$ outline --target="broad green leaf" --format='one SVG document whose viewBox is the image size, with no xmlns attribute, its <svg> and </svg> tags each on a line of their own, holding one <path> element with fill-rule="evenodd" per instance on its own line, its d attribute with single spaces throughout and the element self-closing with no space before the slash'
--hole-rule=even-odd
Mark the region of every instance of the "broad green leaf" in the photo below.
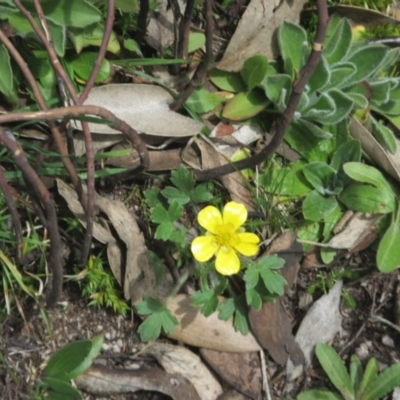
<svg viewBox="0 0 400 400">
<path fill-rule="evenodd" d="M 324 370 L 327 374 L 332 384 L 337 388 L 344 398 L 346 400 L 355 400 L 355 392 L 353 387 L 349 376 L 342 361 L 339 356 L 336 352 L 331 346 L 324 344 L 317 344 L 315 350 L 316 355 L 320 363 Z"/>
<path fill-rule="evenodd" d="M 310 78 L 307 85 L 309 86 L 311 92 L 315 92 L 319 90 L 323 90 L 331 81 L 331 72 L 328 64 L 323 54 L 318 64 Z"/>
<path fill-rule="evenodd" d="M 194 91 L 186 101 L 185 104 L 187 106 L 194 112 L 200 114 L 208 112 L 212 110 L 217 106 L 224 102 L 224 98 L 212 93 L 205 89 L 201 88 Z"/>
<path fill-rule="evenodd" d="M 82 28 L 68 28 L 67 33 L 68 37 L 73 44 L 77 53 L 80 53 L 84 47 L 93 46 L 100 47 L 104 33 L 104 28 L 100 23 L 88 25 Z M 117 36 L 113 30 L 112 32 L 106 50 L 114 54 L 118 54 L 120 51 L 120 45 Z M 135 47 L 133 48 L 128 48 L 130 42 L 133 46 L 135 42 L 131 39 L 125 39 L 124 42 L 124 47 L 132 51 L 136 51 Z M 138 47 L 137 50 L 141 50 Z"/>
<path fill-rule="evenodd" d="M 400 228 L 399 221 L 394 221 L 389 227 L 383 236 L 379 244 L 377 254 L 377 265 L 379 270 L 385 273 L 389 273 L 391 272 L 400 266 Z"/>
<path fill-rule="evenodd" d="M 324 241 L 326 242 L 331 238 L 333 229 L 337 224 L 343 216 L 343 212 L 339 204 L 337 204 L 337 207 L 329 214 L 324 218 L 324 226 L 323 233 Z"/>
<path fill-rule="evenodd" d="M 369 103 L 367 99 L 364 95 L 358 93 L 348 92 L 346 90 L 346 95 L 353 101 L 354 105 L 353 109 L 365 109 L 368 107 Z"/>
<path fill-rule="evenodd" d="M 377 361 L 373 356 L 368 362 L 365 368 L 365 371 L 362 378 L 357 394 L 357 399 L 364 399 L 364 393 L 366 392 L 366 388 L 374 381 L 379 371 L 379 365 Z"/>
<path fill-rule="evenodd" d="M 335 125 L 342 121 L 349 115 L 352 110 L 353 106 L 353 101 L 346 94 L 341 91 L 337 89 L 333 89 L 328 92 L 330 97 L 334 102 L 336 107 L 335 112 L 330 115 L 325 119 L 322 119 L 320 122 L 326 125 Z"/>
<path fill-rule="evenodd" d="M 70 64 L 73 68 L 75 74 L 77 78 L 84 81 L 88 80 L 93 69 L 93 66 L 96 61 L 98 54 L 93 52 L 88 52 L 86 51 L 76 56 L 71 60 Z M 103 59 L 100 69 L 95 81 L 97 83 L 103 82 L 109 78 L 111 73 L 111 66 L 109 62 L 105 59 Z"/>
<path fill-rule="evenodd" d="M 51 400 L 81 400 L 82 396 L 80 392 L 68 382 L 64 380 L 59 379 L 50 377 L 43 377 L 42 380 L 43 383 L 46 388 L 46 399 Z"/>
<path fill-rule="evenodd" d="M 328 29 L 326 40 L 325 39 L 323 54 L 330 65 L 336 64 L 342 60 L 347 54 L 350 48 L 352 40 L 352 31 L 351 26 L 348 20 L 344 18 L 339 21 L 335 15 L 331 20 Z"/>
<path fill-rule="evenodd" d="M 350 377 L 352 384 L 352 385 L 356 392 L 356 394 L 360 386 L 363 376 L 363 370 L 361 362 L 358 356 L 354 354 L 351 357 L 349 370 L 350 372 Z"/>
<path fill-rule="evenodd" d="M 377 121 L 370 115 L 370 120 L 372 123 L 372 134 L 383 148 L 392 154 L 395 154 L 397 150 L 397 142 L 395 137 L 391 129 L 384 125 L 381 121 Z"/>
<path fill-rule="evenodd" d="M 378 188 L 385 188 L 389 191 L 395 194 L 390 184 L 379 170 L 373 167 L 360 162 L 349 162 L 345 164 L 344 163 L 343 168 L 346 174 L 351 178 L 356 181 L 364 183 L 368 183 L 373 185 Z"/>
<path fill-rule="evenodd" d="M 329 139 L 333 136 L 332 135 L 331 133 L 325 130 L 324 130 L 317 125 L 312 122 L 305 119 L 299 119 L 295 122 L 297 123 L 305 129 L 309 131 L 309 133 L 319 139 Z"/>
<path fill-rule="evenodd" d="M 333 114 L 336 110 L 336 105 L 334 101 L 330 95 L 326 93 L 322 93 L 316 100 L 311 102 L 305 109 L 301 111 L 303 118 L 313 121 L 323 122 L 326 117 Z"/>
<path fill-rule="evenodd" d="M 284 62 L 284 68 L 286 73 L 290 75 L 292 79 L 296 79 L 298 76 L 303 65 L 303 53 L 308 46 L 307 35 L 306 31 L 301 26 L 284 21 L 280 27 L 278 33 L 278 42 L 282 58 Z"/>
<path fill-rule="evenodd" d="M 326 90 L 332 88 L 342 89 L 344 87 L 348 85 L 346 82 L 356 71 L 356 67 L 353 63 L 349 63 L 341 63 L 336 66 L 331 71 L 331 77 L 330 81 L 327 85 Z"/>
<path fill-rule="evenodd" d="M 385 46 L 379 45 L 370 45 L 368 44 L 356 50 L 344 61 L 356 64 L 357 71 L 350 77 L 346 80 L 349 84 L 353 85 L 366 79 L 375 73 L 380 67 L 389 49 Z"/>
<path fill-rule="evenodd" d="M 386 78 L 387 79 L 380 79 L 379 81 L 371 82 L 369 84 L 370 89 L 372 93 L 370 97 L 370 101 L 374 101 L 378 103 L 386 103 L 389 99 L 391 84 L 391 83 L 390 79 Z"/>
<path fill-rule="evenodd" d="M 373 101 L 371 103 L 371 108 L 372 110 L 384 115 L 393 116 L 398 116 L 400 113 L 400 101 L 396 100 L 389 100 L 388 102 L 384 103 L 380 103 Z"/>
<path fill-rule="evenodd" d="M 337 195 L 342 191 L 343 187 L 343 183 L 338 179 L 338 175 L 336 170 L 327 164 L 323 162 L 312 162 L 307 165 L 303 168 L 303 172 L 306 178 L 316 191 L 317 191 L 322 195 Z"/>
<path fill-rule="evenodd" d="M 330 166 L 338 172 L 338 176 L 345 186 L 350 180 L 350 179 L 345 173 L 343 169 L 343 165 L 348 162 L 359 162 L 361 159 L 361 144 L 359 140 L 351 139 L 341 144 L 340 144 L 332 156 Z"/>
<path fill-rule="evenodd" d="M 240 93 L 234 96 L 224 107 L 222 114 L 223 117 L 234 121 L 238 121 L 250 118 L 262 111 L 269 103 L 269 100 L 261 93 L 257 91 L 248 92 Z"/>
<path fill-rule="evenodd" d="M 328 391 L 327 389 L 315 389 L 307 391 L 301 393 L 297 396 L 296 400 L 342 400 L 344 399 L 340 396 Z"/>
<path fill-rule="evenodd" d="M 268 76 L 266 80 L 263 81 L 262 86 L 264 88 L 266 95 L 274 104 L 279 112 L 283 112 L 286 108 L 289 97 L 291 92 L 292 84 L 291 79 L 289 75 L 281 74 L 275 74 L 277 75 Z"/>
<path fill-rule="evenodd" d="M 188 48 L 188 52 L 189 54 L 197 50 L 203 46 L 204 46 L 205 42 L 205 37 L 204 33 L 200 32 L 190 32 L 189 37 Z"/>
<path fill-rule="evenodd" d="M 247 86 L 247 90 L 250 91 L 252 90 L 263 81 L 267 74 L 268 70 L 268 60 L 265 56 L 257 55 L 247 59 L 244 64 L 240 72 L 243 79 Z"/>
<path fill-rule="evenodd" d="M 239 72 L 232 72 L 215 69 L 213 69 L 208 72 L 208 75 L 212 83 L 220 89 L 230 92 L 238 93 L 239 92 L 245 92 L 247 89 L 247 87 L 241 76 Z"/>
<path fill-rule="evenodd" d="M 301 225 L 298 231 L 298 236 L 300 239 L 312 242 L 318 242 L 321 236 L 322 232 L 322 224 L 318 222 L 308 221 L 304 221 Z M 310 243 L 302 243 L 303 249 L 306 251 L 310 250 L 314 245 Z"/>
<path fill-rule="evenodd" d="M 390 191 L 375 187 L 370 185 L 360 184 L 354 185 L 345 188 L 339 196 L 339 200 L 346 205 L 347 208 L 356 211 L 365 212 L 388 213 L 394 211 L 396 203 L 394 196 Z"/>
<path fill-rule="evenodd" d="M 385 369 L 381 374 L 377 376 L 375 380 L 370 383 L 365 390 L 365 394 L 363 395 L 362 400 L 373 400 L 380 399 L 395 388 L 400 385 L 400 364 L 399 362 Z"/>
<path fill-rule="evenodd" d="M 124 38 L 123 43 L 124 48 L 137 54 L 141 56 L 143 56 L 142 52 L 141 51 L 140 46 L 135 40 L 131 39 L 125 39 Z M 109 51 L 111 51 L 110 49 Z"/>
<path fill-rule="evenodd" d="M 137 11 L 138 9 L 138 1 L 136 0 L 116 0 L 115 3 L 115 8 L 120 10 L 124 13 L 133 13 Z"/>
<path fill-rule="evenodd" d="M 70 343 L 55 353 L 50 359 L 43 373 L 48 377 L 55 378 L 66 381 L 73 379 L 84 372 L 89 367 L 100 352 L 103 340 L 102 337 L 96 337 L 91 340 L 83 340 Z"/>
<path fill-rule="evenodd" d="M 335 198 L 331 197 L 325 197 L 320 194 L 315 190 L 314 190 L 305 197 L 302 205 L 302 209 L 304 217 L 308 220 L 313 221 L 321 221 L 334 210 L 337 206 L 337 202 Z"/>
<path fill-rule="evenodd" d="M 18 103 L 18 99 L 16 90 L 14 85 L 13 78 L 13 72 L 8 51 L 3 44 L 0 44 L 0 60 L 2 60 L 0 63 L 0 90 L 9 101 L 14 104 Z"/>
</svg>

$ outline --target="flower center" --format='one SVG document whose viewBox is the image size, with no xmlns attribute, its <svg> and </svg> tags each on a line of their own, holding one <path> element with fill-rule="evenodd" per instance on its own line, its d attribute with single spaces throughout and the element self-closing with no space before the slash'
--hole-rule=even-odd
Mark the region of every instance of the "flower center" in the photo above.
<svg viewBox="0 0 400 400">
<path fill-rule="evenodd" d="M 217 228 L 215 236 L 217 241 L 220 245 L 220 246 L 229 247 L 233 247 L 239 243 L 236 233 L 232 224 L 228 223 L 229 224 L 225 224 L 221 225 Z"/>
</svg>

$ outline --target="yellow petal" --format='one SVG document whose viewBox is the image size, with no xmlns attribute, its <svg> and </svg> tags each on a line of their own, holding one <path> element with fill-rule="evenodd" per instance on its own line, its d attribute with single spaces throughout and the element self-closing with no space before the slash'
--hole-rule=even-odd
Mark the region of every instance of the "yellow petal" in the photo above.
<svg viewBox="0 0 400 400">
<path fill-rule="evenodd" d="M 238 273 L 240 269 L 240 261 L 236 253 L 233 248 L 223 246 L 218 252 L 216 259 L 215 265 L 216 269 L 220 274 L 225 275 L 232 275 Z"/>
<path fill-rule="evenodd" d="M 223 221 L 224 225 L 231 224 L 235 232 L 239 227 L 243 225 L 247 218 L 247 211 L 244 205 L 239 203 L 233 202 L 228 202 L 225 206 L 223 210 Z"/>
<path fill-rule="evenodd" d="M 222 217 L 220 212 L 216 207 L 212 206 L 207 206 L 199 212 L 198 217 L 198 221 L 200 225 L 208 231 L 214 234 L 218 233 L 217 232 L 218 226 L 219 228 L 222 224 Z"/>
<path fill-rule="evenodd" d="M 219 247 L 216 242 L 214 236 L 199 236 L 192 241 L 191 248 L 192 253 L 195 259 L 201 262 L 206 262 L 215 254 Z"/>
<path fill-rule="evenodd" d="M 258 244 L 260 240 L 258 236 L 252 233 L 249 233 L 245 232 L 243 233 L 239 233 L 235 235 L 235 238 L 237 238 L 239 243 L 234 246 L 234 249 L 240 253 L 246 256 L 253 256 L 257 254 L 259 248 Z"/>
</svg>

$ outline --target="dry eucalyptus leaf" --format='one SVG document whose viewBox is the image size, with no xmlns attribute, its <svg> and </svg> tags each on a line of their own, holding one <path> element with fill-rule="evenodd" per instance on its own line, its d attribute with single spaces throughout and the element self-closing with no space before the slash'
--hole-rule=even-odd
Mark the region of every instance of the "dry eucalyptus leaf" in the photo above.
<svg viewBox="0 0 400 400">
<path fill-rule="evenodd" d="M 259 354 L 256 352 L 240 353 L 229 353 L 206 349 L 200 349 L 201 355 L 218 375 L 237 390 L 249 397 L 256 400 L 261 399 L 262 382 L 260 358 Z"/>
<path fill-rule="evenodd" d="M 280 27 L 284 21 L 296 23 L 299 21 L 299 16 L 302 9 L 307 0 L 284 0 L 276 5 L 275 2 L 268 0 L 252 0 L 241 18 L 238 26 L 226 50 L 222 59 L 218 65 L 219 69 L 230 71 L 239 71 L 242 67 L 245 60 L 255 55 L 264 55 L 270 60 L 277 58 L 279 54 L 276 39 L 276 29 Z"/>
<path fill-rule="evenodd" d="M 90 92 L 88 98 L 85 100 L 84 105 L 90 105 L 101 106 L 112 112 L 119 118 L 124 121 L 137 131 L 149 135 L 160 137 L 188 137 L 193 136 L 199 133 L 203 127 L 202 123 L 174 112 L 169 109 L 169 104 L 173 102 L 173 97 L 164 89 L 155 85 L 137 84 L 109 84 L 102 86 L 94 87 Z M 113 134 L 120 134 L 120 132 L 115 130 L 104 124 L 88 123 L 92 133 Z M 73 125 L 76 129 L 82 130 L 80 121 L 71 121 Z"/>
<path fill-rule="evenodd" d="M 332 238 L 327 245 L 332 248 L 337 249 L 352 249 L 362 242 L 367 236 L 376 231 L 376 227 L 379 220 L 383 218 L 382 214 L 370 213 L 366 213 L 356 212 L 347 223 L 343 230 Z"/>
<path fill-rule="evenodd" d="M 199 308 L 191 305 L 191 297 L 183 294 L 179 294 L 168 303 L 168 307 L 177 319 L 179 323 L 172 334 L 166 335 L 170 338 L 193 346 L 227 352 L 249 352 L 262 350 L 254 337 L 250 333 L 245 336 L 235 330 L 231 319 L 227 321 L 219 320 L 217 312 L 208 317 L 202 315 Z"/>
<path fill-rule="evenodd" d="M 208 369 L 202 362 L 199 356 L 198 356 L 186 348 L 181 346 L 177 346 L 163 343 L 155 342 L 146 347 L 141 353 L 141 355 L 149 355 L 157 359 L 157 360 L 168 373 L 180 374 L 190 381 L 196 390 L 202 400 L 215 400 L 222 392 L 222 387 Z"/>
<path fill-rule="evenodd" d="M 133 393 L 140 390 L 147 391 L 155 391 L 160 392 L 172 397 L 175 400 L 185 400 L 190 399 L 197 400 L 201 400 L 195 389 L 187 379 L 179 374 L 169 374 L 157 368 L 149 368 L 136 370 L 114 369 L 98 366 L 92 366 L 81 375 L 77 377 L 74 381 L 79 390 L 84 390 L 94 395 L 105 396 L 109 396 L 121 393 Z"/>
<path fill-rule="evenodd" d="M 330 290 L 328 294 L 323 296 L 313 304 L 305 316 L 296 334 L 296 340 L 304 354 L 306 367 L 310 366 L 313 356 L 316 343 L 326 343 L 333 339 L 336 334 L 341 328 L 342 316 L 339 309 L 340 303 L 342 285 L 342 281 L 337 281 L 333 288 Z M 289 358 L 286 366 L 287 380 L 290 381 L 295 379 L 300 376 L 303 370 L 303 366 L 299 365 L 295 366 Z"/>
<path fill-rule="evenodd" d="M 378 165 L 395 179 L 400 182 L 400 140 L 396 138 L 397 146 L 397 150 L 395 154 L 391 154 L 385 150 L 368 130 L 359 122 L 354 118 L 350 118 L 350 122 L 349 127 L 351 135 L 356 139 L 360 140 L 362 145 L 363 151 Z"/>
<path fill-rule="evenodd" d="M 122 202 L 105 198 L 95 193 L 95 206 L 99 208 L 108 218 L 109 222 L 118 234 L 118 239 L 124 241 L 124 246 L 119 246 L 117 242 L 117 238 L 99 236 L 99 232 L 104 234 L 99 222 L 94 222 L 94 237 L 103 243 L 107 243 L 107 254 L 109 263 L 115 277 L 123 288 L 125 298 L 130 300 L 134 303 L 141 300 L 144 295 L 154 295 L 159 298 L 168 295 L 172 282 L 165 281 L 156 287 L 154 269 L 151 264 L 148 250 L 145 244 L 143 236 L 139 229 L 135 220 L 124 204 Z M 83 225 L 86 226 L 86 218 L 83 210 L 78 200 L 76 192 L 58 178 L 57 183 L 59 189 L 59 193 L 63 196 L 71 210 Z M 84 190 L 86 193 L 86 186 Z"/>
</svg>

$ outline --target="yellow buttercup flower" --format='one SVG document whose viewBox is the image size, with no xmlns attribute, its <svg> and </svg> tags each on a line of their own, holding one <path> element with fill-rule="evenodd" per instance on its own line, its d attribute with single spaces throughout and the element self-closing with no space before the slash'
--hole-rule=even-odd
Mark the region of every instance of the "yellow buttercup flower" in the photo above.
<svg viewBox="0 0 400 400">
<path fill-rule="evenodd" d="M 208 261 L 212 256 L 216 254 L 216 259 L 215 266 L 217 271 L 224 275 L 231 275 L 237 273 L 240 269 L 240 261 L 237 252 L 247 256 L 254 256 L 258 251 L 259 238 L 255 234 L 246 232 L 241 227 L 247 219 L 247 211 L 244 205 L 232 201 L 225 205 L 222 215 L 218 209 L 212 206 L 208 206 L 201 210 L 198 215 L 198 221 L 201 226 L 207 230 L 206 235 L 195 238 L 191 245 L 191 250 L 196 260 L 203 262 Z"/>
</svg>

